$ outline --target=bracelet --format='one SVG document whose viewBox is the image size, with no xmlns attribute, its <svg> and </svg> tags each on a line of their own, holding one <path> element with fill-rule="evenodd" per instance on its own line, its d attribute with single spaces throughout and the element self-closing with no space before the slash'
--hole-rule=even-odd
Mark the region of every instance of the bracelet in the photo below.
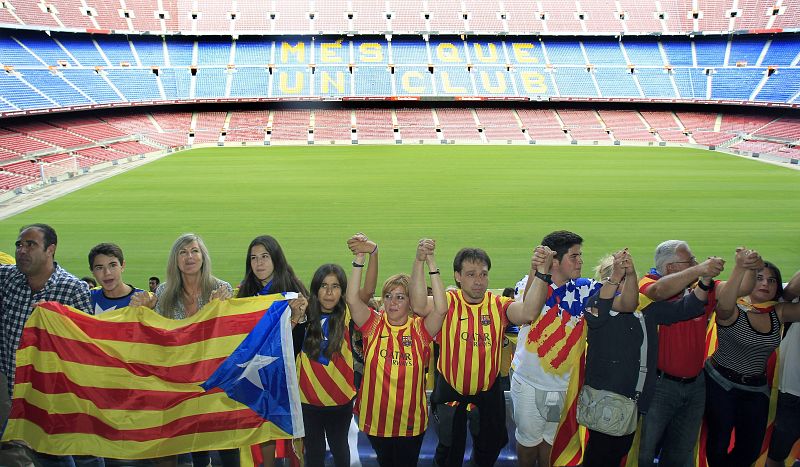
<svg viewBox="0 0 800 467">
<path fill-rule="evenodd" d="M 377 243 L 376 243 L 374 248 L 370 254 L 371 255 L 377 252 L 378 248 L 378 247 Z"/>
<path fill-rule="evenodd" d="M 702 282 L 702 280 L 698 280 L 697 285 L 700 289 L 706 292 L 709 292 L 713 290 L 715 286 L 715 282 L 712 278 L 711 283 L 707 285 Z"/>
<path fill-rule="evenodd" d="M 534 276 L 535 277 L 549 284 L 553 283 L 551 274 L 545 274 L 538 272 L 540 271 L 535 271 Z"/>
<path fill-rule="evenodd" d="M 363 264 L 360 264 L 353 260 L 352 262 L 352 266 L 358 268 L 362 268 L 366 265 Z"/>
<path fill-rule="evenodd" d="M 612 285 L 618 286 L 621 284 L 622 280 L 621 280 L 618 282 L 616 282 L 612 281 L 610 276 L 605 278 L 605 282 Z"/>
<path fill-rule="evenodd" d="M 434 271 L 429 271 L 429 275 L 436 275 L 440 274 L 440 270 L 438 268 Z"/>
</svg>

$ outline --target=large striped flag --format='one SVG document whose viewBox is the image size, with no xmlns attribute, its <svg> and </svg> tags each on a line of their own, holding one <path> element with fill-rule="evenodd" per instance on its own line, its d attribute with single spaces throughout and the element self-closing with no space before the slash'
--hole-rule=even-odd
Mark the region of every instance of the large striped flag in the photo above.
<svg viewBox="0 0 800 467">
<path fill-rule="evenodd" d="M 584 326 L 581 332 L 579 345 L 581 350 L 578 363 L 572 366 L 567 394 L 558 427 L 555 435 L 551 452 L 551 465 L 559 467 L 564 466 L 579 466 L 583 460 L 583 452 L 586 444 L 588 431 L 577 422 L 577 404 L 579 394 L 584 382 L 586 351 L 586 327 Z"/>
<path fill-rule="evenodd" d="M 67 455 L 83 454 L 126 459 L 150 458 L 202 450 L 244 447 L 273 439 L 286 439 L 303 436 L 287 302 L 281 294 L 268 296 L 212 302 L 192 317 L 182 320 L 169 320 L 144 307 L 123 308 L 94 317 L 50 301 L 39 306 L 26 323 L 17 354 L 17 369 L 11 415 L 3 440 L 24 440 L 38 452 Z M 207 391 L 200 386 L 220 368 L 231 370 L 233 377 L 220 377 L 231 385 L 219 383 L 233 394 L 244 385 L 262 386 L 271 400 L 259 406 L 259 413 L 232 399 L 212 383 Z M 239 360 L 249 352 L 239 346 L 256 349 L 248 360 Z M 270 340 L 269 351 L 255 340 Z M 232 352 L 237 359 L 229 360 Z"/>
</svg>

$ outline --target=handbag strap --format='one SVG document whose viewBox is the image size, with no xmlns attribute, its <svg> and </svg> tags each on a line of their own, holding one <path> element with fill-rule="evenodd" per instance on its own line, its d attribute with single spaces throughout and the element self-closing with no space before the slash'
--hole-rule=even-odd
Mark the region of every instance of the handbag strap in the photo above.
<svg viewBox="0 0 800 467">
<path fill-rule="evenodd" d="M 648 340 L 645 319 L 642 312 L 637 311 L 633 314 L 638 314 L 638 318 L 643 332 L 643 338 L 640 350 L 640 359 L 639 374 L 635 391 L 634 401 L 638 401 L 643 389 L 647 372 L 647 350 Z"/>
</svg>

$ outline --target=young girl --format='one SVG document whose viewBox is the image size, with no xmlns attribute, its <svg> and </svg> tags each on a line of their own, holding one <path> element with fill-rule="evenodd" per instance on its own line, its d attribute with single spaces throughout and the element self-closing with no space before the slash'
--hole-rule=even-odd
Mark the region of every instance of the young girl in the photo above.
<svg viewBox="0 0 800 467">
<path fill-rule="evenodd" d="M 347 438 L 349 425 L 353 415 L 353 399 L 356 393 L 354 380 L 353 355 L 350 334 L 350 313 L 344 301 L 344 291 L 347 287 L 347 279 L 343 269 L 335 264 L 324 264 L 318 268 L 312 279 L 306 333 L 297 363 L 305 432 L 305 449 L 306 465 L 324 465 L 326 438 L 336 466 L 345 467 L 350 465 L 350 452 Z M 371 255 L 369 275 L 373 278 L 359 292 L 367 301 L 374 293 L 377 263 L 377 245 L 362 235 L 359 239 L 358 248 Z"/>
</svg>

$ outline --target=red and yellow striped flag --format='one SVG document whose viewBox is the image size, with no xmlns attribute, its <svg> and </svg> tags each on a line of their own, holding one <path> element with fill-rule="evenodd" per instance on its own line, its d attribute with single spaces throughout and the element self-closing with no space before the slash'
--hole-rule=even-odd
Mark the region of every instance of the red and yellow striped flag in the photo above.
<svg viewBox="0 0 800 467">
<path fill-rule="evenodd" d="M 10 419 L 2 440 L 24 440 L 38 452 L 62 455 L 87 455 L 132 459 L 151 458 L 202 450 L 245 447 L 273 439 L 287 439 L 293 437 L 215 387 L 206 393 L 200 386 L 237 347 L 274 303 L 285 299 L 280 295 L 212 302 L 190 318 L 179 320 L 167 319 L 144 307 L 118 309 L 95 317 L 54 302 L 40 304 L 26 323 L 17 354 L 17 369 Z"/>
<path fill-rule="evenodd" d="M 586 329 L 584 325 L 578 345 L 581 350 L 577 363 L 572 366 L 567 394 L 565 400 L 565 405 L 562 411 L 560 422 L 555 435 L 551 452 L 551 466 L 579 466 L 583 460 L 583 453 L 587 439 L 587 430 L 577 422 L 577 409 L 578 397 L 584 381 L 586 352 Z"/>
</svg>

